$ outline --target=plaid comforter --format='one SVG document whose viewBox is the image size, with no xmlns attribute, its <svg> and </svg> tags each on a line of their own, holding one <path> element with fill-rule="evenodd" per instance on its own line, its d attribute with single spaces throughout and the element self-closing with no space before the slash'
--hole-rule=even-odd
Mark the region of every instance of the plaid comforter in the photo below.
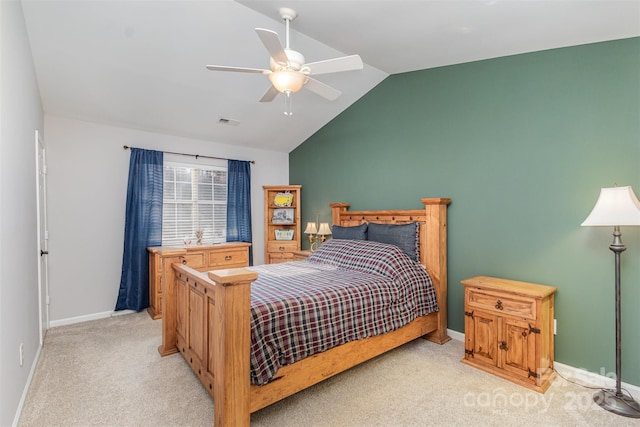
<svg viewBox="0 0 640 427">
<path fill-rule="evenodd" d="M 346 342 L 386 333 L 401 327 L 418 317 L 438 310 L 433 285 L 423 266 L 413 261 L 397 246 L 368 241 L 331 239 L 304 261 L 250 267 L 260 275 L 252 285 L 251 296 L 251 382 L 258 385 L 267 383 L 276 373 L 279 368 Z"/>
</svg>

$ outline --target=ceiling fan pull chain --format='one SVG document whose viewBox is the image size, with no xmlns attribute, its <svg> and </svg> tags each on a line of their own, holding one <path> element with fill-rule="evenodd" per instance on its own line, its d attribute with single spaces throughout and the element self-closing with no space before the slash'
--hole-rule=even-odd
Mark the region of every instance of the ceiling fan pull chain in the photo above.
<svg viewBox="0 0 640 427">
<path fill-rule="evenodd" d="M 284 92 L 285 96 L 285 109 L 284 114 L 287 116 L 292 116 L 292 95 L 291 97 L 292 91 L 288 90 Z"/>
</svg>

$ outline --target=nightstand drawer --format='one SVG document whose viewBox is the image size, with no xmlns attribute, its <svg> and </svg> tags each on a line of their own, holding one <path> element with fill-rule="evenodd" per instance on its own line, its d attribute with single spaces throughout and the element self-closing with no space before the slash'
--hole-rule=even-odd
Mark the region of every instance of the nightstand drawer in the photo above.
<svg viewBox="0 0 640 427">
<path fill-rule="evenodd" d="M 293 259 L 294 261 L 303 260 L 307 258 L 308 256 L 312 254 L 313 253 L 309 250 L 302 250 L 300 251 L 294 251 L 293 254 Z"/>
<path fill-rule="evenodd" d="M 497 313 L 503 313 L 507 315 L 519 317 L 534 320 L 536 319 L 536 303 L 535 299 L 502 293 L 488 291 L 471 288 L 467 288 L 467 302 L 469 307 Z"/>
</svg>

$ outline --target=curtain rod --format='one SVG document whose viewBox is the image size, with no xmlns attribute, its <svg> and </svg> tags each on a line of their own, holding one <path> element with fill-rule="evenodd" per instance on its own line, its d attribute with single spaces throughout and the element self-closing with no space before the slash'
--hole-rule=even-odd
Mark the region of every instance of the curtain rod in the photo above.
<svg viewBox="0 0 640 427">
<path fill-rule="evenodd" d="M 162 151 L 165 153 L 177 155 L 189 156 L 194 157 L 197 159 L 200 158 L 204 158 L 222 160 L 237 160 L 235 159 L 231 159 L 219 157 L 202 155 L 195 154 L 191 154 L 175 152 L 167 151 Z M 125 145 L 123 146 L 124 150 L 125 150 L 133 148 L 139 148 L 137 147 L 132 147 Z M 248 162 L 255 165 L 255 161 L 252 160 Z"/>
</svg>

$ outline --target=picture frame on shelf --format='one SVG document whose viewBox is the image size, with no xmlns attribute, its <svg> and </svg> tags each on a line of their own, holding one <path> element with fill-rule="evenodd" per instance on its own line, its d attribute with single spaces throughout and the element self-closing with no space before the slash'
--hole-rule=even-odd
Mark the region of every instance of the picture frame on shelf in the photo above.
<svg viewBox="0 0 640 427">
<path fill-rule="evenodd" d="M 294 208 L 281 208 L 279 209 L 274 209 L 273 211 L 272 224 L 294 224 Z"/>
</svg>

